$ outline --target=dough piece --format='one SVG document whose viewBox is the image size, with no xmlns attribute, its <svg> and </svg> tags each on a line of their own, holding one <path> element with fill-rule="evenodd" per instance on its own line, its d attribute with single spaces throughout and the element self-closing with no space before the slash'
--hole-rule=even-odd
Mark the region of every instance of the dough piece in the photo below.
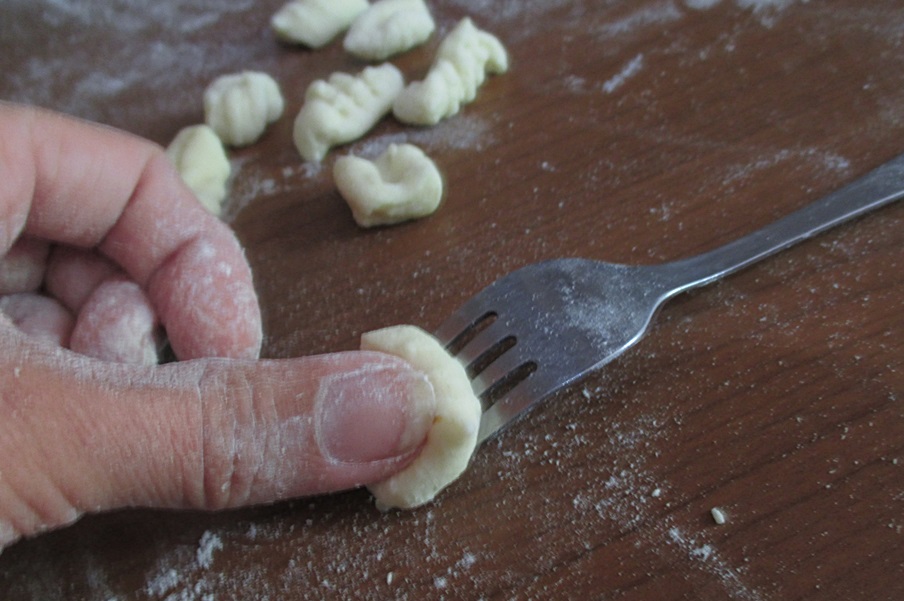
<svg viewBox="0 0 904 601">
<path fill-rule="evenodd" d="M 327 81 L 317 79 L 308 88 L 305 95 L 305 102 L 295 121 L 294 128 L 294 143 L 304 159 L 317 162 L 323 159 L 330 147 L 352 141 L 362 136 L 390 111 L 393 100 L 404 87 L 404 80 L 401 72 L 389 62 L 379 66 L 366 68 L 356 76 L 340 72 L 332 74 Z"/>
<path fill-rule="evenodd" d="M 380 61 L 421 44 L 427 40 L 435 29 L 435 23 L 428 8 L 423 0 L 378 0 L 354 20 L 344 40 L 344 48 L 348 53 L 365 60 Z"/>
<path fill-rule="evenodd" d="M 349 28 L 354 19 L 369 7 L 367 0 L 291 0 L 271 17 L 271 26 L 280 38 L 289 42 L 302 44 L 311 48 L 319 48 L 327 44 L 339 34 Z"/>
<path fill-rule="evenodd" d="M 205 121 L 226 145 L 239 147 L 248 145 L 260 138 L 268 124 L 279 118 L 283 111 L 284 101 L 277 83 L 266 73 L 250 71 L 220 76 L 205 90 L 203 99 L 205 116 Z"/>
<path fill-rule="evenodd" d="M 227 195 L 226 186 L 231 170 L 230 164 L 223 145 L 212 128 L 206 125 L 197 125 L 184 128 L 177 134 L 166 151 L 186 184 L 195 194 L 208 211 L 219 216 L 222 211 L 222 204 Z"/>
<path fill-rule="evenodd" d="M 435 418 L 425 444 L 418 457 L 405 469 L 385 480 L 367 487 L 376 498 L 377 507 L 383 510 L 394 508 L 412 508 L 431 501 L 441 490 L 460 476 L 466 468 L 475 449 L 482 408 L 480 402 L 473 392 L 465 369 L 454 357 L 450 356 L 435 338 L 415 326 L 403 325 L 386 328 L 365 334 L 361 338 L 361 349 L 384 352 L 401 357 L 426 374 L 434 389 L 437 401 Z"/>
<path fill-rule="evenodd" d="M 472 101 L 488 73 L 494 74 L 503 73 L 508 70 L 508 56 L 506 50 L 496 37 L 475 27 L 472 21 L 466 17 L 460 21 L 440 45 L 436 58 L 424 81 L 411 83 L 395 100 L 393 110 L 396 117 L 404 123 L 419 125 L 434 125 L 444 118 L 455 115 L 463 105 Z"/>
<path fill-rule="evenodd" d="M 368 227 L 393 224 L 426 216 L 434 212 L 439 205 L 443 195 L 443 182 L 442 177 L 434 162 L 415 146 L 408 144 L 399 145 L 391 144 L 374 162 L 358 157 L 350 156 L 339 157 L 334 166 L 334 180 L 340 193 L 350 206 L 355 220 L 361 227 Z"/>
</svg>

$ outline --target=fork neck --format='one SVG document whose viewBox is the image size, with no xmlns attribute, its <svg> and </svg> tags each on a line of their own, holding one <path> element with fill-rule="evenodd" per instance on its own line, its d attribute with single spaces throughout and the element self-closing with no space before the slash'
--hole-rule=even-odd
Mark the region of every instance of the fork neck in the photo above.
<svg viewBox="0 0 904 601">
<path fill-rule="evenodd" d="M 686 290 L 713 282 L 826 230 L 904 197 L 904 154 L 894 159 L 846 186 L 748 235 L 708 252 L 662 265 L 662 270 L 673 289 L 670 296 Z"/>
</svg>

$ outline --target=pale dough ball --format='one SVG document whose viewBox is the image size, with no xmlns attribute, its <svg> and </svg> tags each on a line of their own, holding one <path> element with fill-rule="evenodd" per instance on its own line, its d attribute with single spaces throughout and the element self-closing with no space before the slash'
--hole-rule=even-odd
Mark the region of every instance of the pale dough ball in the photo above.
<svg viewBox="0 0 904 601">
<path fill-rule="evenodd" d="M 364 135 L 384 116 L 391 110 L 393 101 L 404 86 L 404 79 L 400 70 L 389 62 L 378 66 L 367 67 L 356 75 L 339 72 L 333 74 L 326 80 L 314 80 L 306 90 L 305 101 L 295 120 L 293 138 L 297 149 L 304 159 L 315 162 L 321 161 L 332 146 L 350 142 Z"/>
<path fill-rule="evenodd" d="M 423 0 L 380 0 L 374 3 L 354 20 L 343 42 L 344 49 L 355 57 L 372 61 L 380 61 L 424 43 L 435 29 L 435 23 L 429 10 Z"/>
<path fill-rule="evenodd" d="M 443 182 L 442 177 L 434 162 L 415 146 L 409 144 L 397 145 L 393 144 L 373 161 L 353 156 L 339 157 L 334 166 L 334 182 L 351 209 L 355 220 L 362 227 L 393 224 L 426 216 L 434 212 L 440 204 L 443 193 Z"/>
<path fill-rule="evenodd" d="M 231 170 L 230 164 L 222 143 L 212 128 L 206 125 L 196 125 L 182 129 L 167 148 L 166 152 L 187 185 L 195 194 L 208 211 L 219 216 L 222 211 L 222 204 L 227 194 L 226 186 Z"/>
<path fill-rule="evenodd" d="M 482 410 L 480 401 L 475 395 L 463 366 L 443 348 L 435 338 L 415 326 L 403 325 L 386 328 L 365 334 L 361 338 L 361 349 L 382 352 L 398 356 L 426 374 L 434 389 L 437 402 L 435 418 L 424 447 L 418 457 L 404 470 L 383 481 L 369 486 L 379 508 L 383 510 L 394 508 L 412 508 L 431 501 L 440 491 L 460 476 L 466 468 L 475 449 Z"/>
<path fill-rule="evenodd" d="M 435 60 L 424 80 L 410 83 L 394 100 L 393 111 L 395 117 L 404 123 L 418 125 L 434 125 L 440 121 L 457 113 L 462 106 L 474 100 L 487 75 L 503 73 L 508 70 L 508 54 L 501 42 L 493 35 L 477 28 L 469 18 L 464 17 L 439 45 Z"/>
<path fill-rule="evenodd" d="M 222 142 L 230 146 L 246 146 L 260 138 L 268 124 L 278 119 L 284 108 L 284 101 L 278 85 L 274 79 L 266 73 L 250 71 L 220 76 L 211 83 L 205 91 L 203 97 L 205 121 L 216 133 Z"/>
<path fill-rule="evenodd" d="M 348 28 L 356 17 L 369 7 L 367 0 L 292 0 L 283 6 L 271 19 L 271 25 L 279 37 L 289 42 L 302 44 L 311 48 L 319 48 L 327 44 L 337 35 Z"/>
</svg>

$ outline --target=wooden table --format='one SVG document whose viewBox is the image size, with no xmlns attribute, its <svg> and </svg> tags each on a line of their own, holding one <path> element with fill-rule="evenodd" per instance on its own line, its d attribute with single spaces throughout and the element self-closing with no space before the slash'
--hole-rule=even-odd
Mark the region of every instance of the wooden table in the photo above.
<svg viewBox="0 0 904 601">
<path fill-rule="evenodd" d="M 281 1 L 184 3 L 13 1 L 0 5 L 0 97 L 39 104 L 124 128 L 166 145 L 179 128 L 202 120 L 200 92 L 215 75 L 250 68 L 268 71 L 283 85 L 288 111 L 259 144 L 232 154 L 234 172 L 227 212 L 254 266 L 265 317 L 265 356 L 282 357 L 354 348 L 360 332 L 395 323 L 413 323 L 431 330 L 468 296 L 513 268 L 550 257 L 579 256 L 632 264 L 664 261 L 714 248 L 820 197 L 904 151 L 904 9 L 896 0 L 503 0 L 437 0 L 430 3 L 442 32 L 466 15 L 502 39 L 511 52 L 511 71 L 487 81 L 475 103 L 436 128 L 413 129 L 386 119 L 364 140 L 332 153 L 320 168 L 302 163 L 291 143 L 291 124 L 310 80 L 363 67 L 336 44 L 315 52 L 279 45 L 266 24 Z M 0 556 L 0 599 L 583 599 L 654 600 L 904 599 L 904 206 L 898 203 L 792 249 L 726 280 L 669 302 L 642 343 L 481 448 L 465 475 L 428 507 L 406 513 L 379 514 L 363 490 L 217 515 L 130 511 L 88 518 L 71 528 L 18 544 Z M 422 221 L 371 231 L 358 229 L 330 180 L 333 159 L 348 150 L 368 156 L 399 140 L 418 144 L 439 163 L 449 191 L 438 213 Z M 393 61 L 413 80 L 424 75 L 437 39 Z M 721 508 L 728 521 L 716 524 L 710 509 Z"/>
</svg>

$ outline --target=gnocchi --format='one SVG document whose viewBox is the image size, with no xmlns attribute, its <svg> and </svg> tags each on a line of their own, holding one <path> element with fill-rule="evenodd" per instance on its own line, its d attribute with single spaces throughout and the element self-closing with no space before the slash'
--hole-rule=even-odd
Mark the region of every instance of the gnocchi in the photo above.
<svg viewBox="0 0 904 601">
<path fill-rule="evenodd" d="M 394 99 L 404 87 L 404 80 L 401 72 L 392 64 L 386 63 L 380 66 L 368 67 L 356 75 L 339 72 L 332 74 L 328 80 L 316 80 L 307 89 L 304 103 L 295 120 L 293 136 L 296 147 L 304 159 L 315 162 L 320 162 L 332 146 L 349 142 L 362 136 L 390 111 Z"/>
<path fill-rule="evenodd" d="M 253 71 L 245 71 L 240 73 L 220 76 L 209 85 L 203 96 L 205 121 L 225 144 L 232 146 L 246 146 L 260 138 L 268 124 L 278 119 L 284 110 L 284 101 L 278 85 L 272 77 L 265 73 Z"/>
<path fill-rule="evenodd" d="M 354 156 L 339 157 L 334 166 L 334 180 L 339 191 L 350 207 L 355 221 L 363 227 L 393 224 L 426 216 L 434 212 L 439 205 L 443 194 L 443 182 L 442 177 L 434 162 L 417 147 L 409 144 L 392 145 L 373 161 Z"/>
<path fill-rule="evenodd" d="M 431 501 L 440 491 L 460 476 L 467 467 L 476 446 L 482 407 L 472 388 L 464 367 L 442 347 L 433 336 L 414 326 L 405 325 L 386 328 L 365 334 L 361 338 L 361 349 L 384 352 L 401 357 L 426 374 L 434 389 L 437 402 L 435 418 L 422 451 L 408 467 L 387 479 L 368 487 L 381 510 L 396 508 L 412 508 Z"/>
<path fill-rule="evenodd" d="M 379 61 L 412 48 L 425 42 L 435 29 L 435 22 L 424 0 L 378 0 L 355 19 L 346 35 L 343 44 L 345 50 L 354 56 L 366 60 Z"/>
<path fill-rule="evenodd" d="M 271 26 L 280 38 L 289 42 L 302 44 L 311 48 L 319 48 L 326 45 L 342 32 L 348 29 L 356 17 L 369 7 L 367 0 L 291 0 L 271 17 Z"/>
<path fill-rule="evenodd" d="M 205 208 L 211 213 L 220 216 L 222 209 L 222 204 L 227 194 L 226 186 L 231 172 L 230 164 L 223 145 L 211 127 L 202 124 L 182 128 L 167 148 L 166 152 L 186 184 L 195 194 Z"/>
<path fill-rule="evenodd" d="M 459 111 L 462 105 L 474 100 L 478 89 L 484 81 L 487 73 L 502 73 L 508 70 L 508 55 L 503 45 L 494 35 L 478 29 L 468 17 L 462 19 L 443 41 L 438 49 L 436 58 L 424 81 L 410 83 L 394 101 L 393 113 L 401 122 L 417 125 L 433 125 Z"/>
</svg>

